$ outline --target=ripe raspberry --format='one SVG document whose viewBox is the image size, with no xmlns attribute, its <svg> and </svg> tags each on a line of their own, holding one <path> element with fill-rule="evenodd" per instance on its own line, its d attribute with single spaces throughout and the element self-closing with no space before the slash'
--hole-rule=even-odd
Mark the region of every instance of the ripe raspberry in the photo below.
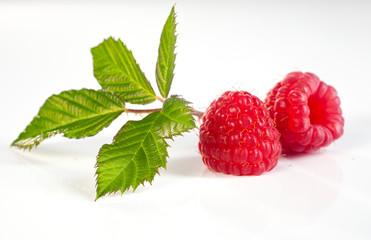
<svg viewBox="0 0 371 240">
<path fill-rule="evenodd" d="M 227 174 L 240 175 L 260 175 L 265 171 L 269 171 L 275 167 L 279 156 L 281 152 L 281 145 L 279 142 L 279 132 L 275 129 L 273 120 L 270 117 L 268 111 L 261 100 L 247 92 L 243 91 L 229 91 L 224 93 L 221 97 L 213 101 L 206 111 L 203 117 L 203 122 L 200 127 L 200 135 L 199 148 L 204 164 L 213 170 Z"/>
<path fill-rule="evenodd" d="M 311 152 L 328 145 L 332 142 L 340 137 L 343 133 L 344 120 L 340 106 L 340 100 L 335 89 L 321 81 L 317 76 L 311 73 L 291 72 L 269 92 L 265 101 L 271 116 L 274 120 L 277 128 L 281 134 L 281 141 L 283 150 L 287 152 Z"/>
</svg>

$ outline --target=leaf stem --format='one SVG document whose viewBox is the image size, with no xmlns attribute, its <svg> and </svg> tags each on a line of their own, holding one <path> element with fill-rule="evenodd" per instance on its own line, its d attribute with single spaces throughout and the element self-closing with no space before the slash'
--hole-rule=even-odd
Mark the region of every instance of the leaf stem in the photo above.
<svg viewBox="0 0 371 240">
<path fill-rule="evenodd" d="M 126 108 L 125 110 L 127 113 L 142 114 L 147 114 L 155 112 L 163 110 L 161 109 L 163 108 L 146 109 L 130 109 Z M 192 115 L 196 116 L 200 119 L 201 119 L 204 113 L 205 112 L 203 112 L 196 110 L 192 107 L 191 106 L 191 111 Z"/>
<path fill-rule="evenodd" d="M 199 111 L 195 109 L 192 107 L 191 106 L 192 115 L 194 115 L 198 117 L 200 119 L 203 117 L 204 113 L 204 112 Z"/>
<path fill-rule="evenodd" d="M 165 101 L 166 100 L 159 96 L 156 96 L 156 99 L 161 102 L 164 103 Z"/>
<path fill-rule="evenodd" d="M 141 114 L 151 113 L 155 112 L 163 110 L 162 109 L 162 108 L 146 109 L 129 109 L 127 108 L 124 110 L 128 113 Z"/>
</svg>

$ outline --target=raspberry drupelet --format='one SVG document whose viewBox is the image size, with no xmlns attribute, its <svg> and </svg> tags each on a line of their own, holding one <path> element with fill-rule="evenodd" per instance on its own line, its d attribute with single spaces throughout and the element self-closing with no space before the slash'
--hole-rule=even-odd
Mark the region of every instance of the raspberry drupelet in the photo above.
<svg viewBox="0 0 371 240">
<path fill-rule="evenodd" d="M 238 175 L 259 175 L 274 168 L 277 164 L 278 158 L 281 152 L 281 145 L 279 141 L 279 133 L 275 127 L 273 119 L 271 118 L 267 109 L 261 100 L 245 91 L 228 91 L 217 99 L 213 101 L 204 114 L 200 128 L 200 133 L 199 150 L 202 156 L 203 161 L 210 169 L 227 174 Z"/>
<path fill-rule="evenodd" d="M 343 134 L 344 120 L 340 106 L 340 100 L 335 89 L 321 81 L 314 73 L 291 72 L 269 92 L 265 101 L 267 107 L 271 116 L 274 120 L 277 128 L 281 135 L 281 140 L 283 151 L 288 152 L 312 152 L 322 147 L 327 146 Z"/>
</svg>

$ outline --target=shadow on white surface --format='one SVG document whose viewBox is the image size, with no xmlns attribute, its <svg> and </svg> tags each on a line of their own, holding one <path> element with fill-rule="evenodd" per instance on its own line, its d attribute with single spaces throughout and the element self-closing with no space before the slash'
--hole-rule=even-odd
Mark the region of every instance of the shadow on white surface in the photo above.
<svg viewBox="0 0 371 240">
<path fill-rule="evenodd" d="M 215 231 L 219 238 L 243 236 L 247 231 L 250 237 L 260 236 L 276 226 L 280 226 L 282 231 L 297 231 L 313 227 L 340 206 L 345 199 L 354 204 L 366 204 L 355 195 L 344 184 L 344 174 L 341 164 L 352 164 L 349 155 L 343 155 L 334 148 L 330 147 L 311 154 L 299 154 L 282 157 L 275 169 L 260 176 L 251 176 L 237 177 L 214 172 L 203 165 L 201 158 L 194 147 L 198 141 L 192 134 L 182 139 L 178 139 L 173 143 L 167 170 L 160 170 L 160 176 L 156 176 L 152 185 L 145 183 L 145 187 L 140 186 L 135 192 L 129 191 L 122 195 L 118 193 L 107 196 L 96 202 L 97 206 L 102 207 L 104 211 L 117 217 L 121 214 L 133 217 L 138 224 L 149 214 L 162 214 L 163 219 L 178 218 L 180 213 L 191 218 L 197 212 L 198 220 L 191 225 L 194 229 L 199 223 L 204 222 L 207 229 Z M 27 170 L 35 183 L 34 187 L 41 190 L 53 199 L 66 199 L 73 204 L 78 199 L 83 203 L 93 203 L 95 196 L 95 161 L 96 151 L 103 142 L 102 138 L 82 142 L 61 138 L 55 138 L 30 152 L 11 149 L 12 153 Z"/>
<path fill-rule="evenodd" d="M 337 165 L 336 161 L 325 153 L 319 153 L 307 156 L 280 159 L 277 168 L 268 173 L 258 177 L 251 176 L 241 177 L 222 177 L 218 176 L 208 181 L 208 188 L 205 188 L 200 194 L 200 200 L 204 211 L 209 216 L 209 220 L 218 230 L 227 234 L 229 230 L 223 226 L 239 226 L 236 228 L 242 230 L 237 234 L 243 234 L 244 231 L 256 234 L 262 231 L 266 228 L 270 222 L 274 224 L 275 219 L 280 219 L 280 223 L 288 228 L 303 228 L 315 223 L 317 219 L 331 209 L 337 200 L 340 186 L 342 182 L 342 171 Z M 217 174 L 209 173 L 208 176 Z"/>
<path fill-rule="evenodd" d="M 200 156 L 196 154 L 193 153 L 188 156 L 186 155 L 176 157 L 178 158 L 173 159 L 169 159 L 167 165 L 167 169 L 166 174 L 170 174 L 186 176 L 197 177 L 201 177 L 206 168 L 204 164 L 203 164 Z"/>
<path fill-rule="evenodd" d="M 36 180 L 46 193 L 60 195 L 65 194 L 72 197 L 76 195 L 82 197 L 92 200 L 95 198 L 95 180 L 94 176 L 95 172 L 95 157 L 97 148 L 94 143 L 85 144 L 76 140 L 63 140 L 58 137 L 55 139 L 51 139 L 41 145 L 36 149 L 23 151 L 15 148 L 11 148 L 12 153 Z"/>
</svg>

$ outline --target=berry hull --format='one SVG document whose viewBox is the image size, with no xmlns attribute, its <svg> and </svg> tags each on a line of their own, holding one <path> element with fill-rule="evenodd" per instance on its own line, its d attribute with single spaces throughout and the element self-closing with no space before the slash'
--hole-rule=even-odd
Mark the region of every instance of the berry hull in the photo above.
<svg viewBox="0 0 371 240">
<path fill-rule="evenodd" d="M 274 120 L 277 128 L 281 135 L 280 141 L 285 152 L 312 152 L 327 146 L 343 135 L 344 120 L 340 106 L 340 100 L 335 89 L 323 82 L 315 75 L 311 73 L 291 72 L 269 92 L 265 101 L 267 107 L 271 116 Z"/>
</svg>

